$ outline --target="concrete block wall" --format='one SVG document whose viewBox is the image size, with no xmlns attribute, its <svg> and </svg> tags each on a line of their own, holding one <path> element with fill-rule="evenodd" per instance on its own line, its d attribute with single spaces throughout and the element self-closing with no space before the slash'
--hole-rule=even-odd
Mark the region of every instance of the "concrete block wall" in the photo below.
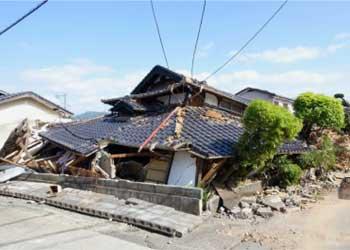
<svg viewBox="0 0 350 250">
<path fill-rule="evenodd" d="M 64 175 L 42 174 L 23 174 L 16 179 L 18 180 L 36 182 L 43 182 L 47 183 L 58 184 L 64 187 L 74 188 L 83 190 L 87 190 L 99 193 L 113 195 L 120 199 L 136 198 L 142 200 L 153 203 L 168 206 L 180 211 L 196 215 L 200 215 L 202 210 L 202 190 L 198 188 L 183 187 L 166 185 L 149 183 L 134 182 L 125 180 L 105 179 L 100 179 L 88 177 L 79 177 Z"/>
</svg>

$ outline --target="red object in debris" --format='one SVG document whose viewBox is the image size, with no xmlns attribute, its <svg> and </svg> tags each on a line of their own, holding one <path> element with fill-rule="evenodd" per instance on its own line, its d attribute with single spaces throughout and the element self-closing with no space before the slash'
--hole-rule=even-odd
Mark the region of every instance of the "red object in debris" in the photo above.
<svg viewBox="0 0 350 250">
<path fill-rule="evenodd" d="M 169 120 L 178 110 L 181 107 L 176 107 L 160 124 L 151 134 L 142 144 L 139 149 L 138 152 L 141 152 L 146 145 L 151 141 L 164 126 Z"/>
</svg>

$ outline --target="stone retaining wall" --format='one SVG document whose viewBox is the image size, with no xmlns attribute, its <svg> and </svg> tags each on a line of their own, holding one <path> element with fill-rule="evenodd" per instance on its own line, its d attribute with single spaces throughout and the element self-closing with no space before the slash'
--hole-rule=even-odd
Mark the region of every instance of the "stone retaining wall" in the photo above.
<svg viewBox="0 0 350 250">
<path fill-rule="evenodd" d="M 88 177 L 77 177 L 65 175 L 43 174 L 23 174 L 16 179 L 18 180 L 25 181 L 50 183 L 54 184 L 58 184 L 64 187 L 74 188 L 83 190 L 87 190 L 99 193 L 113 195 L 121 199 L 135 198 L 149 202 L 166 206 L 171 207 L 179 211 L 197 215 L 200 215 L 202 210 L 202 190 L 198 188 L 191 188 L 157 184 L 136 182 L 124 180 L 106 179 L 100 179 Z"/>
</svg>

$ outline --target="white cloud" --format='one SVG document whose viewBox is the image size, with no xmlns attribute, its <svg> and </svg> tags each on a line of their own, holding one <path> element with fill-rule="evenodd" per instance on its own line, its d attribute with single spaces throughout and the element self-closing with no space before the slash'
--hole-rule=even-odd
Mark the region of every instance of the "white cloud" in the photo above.
<svg viewBox="0 0 350 250">
<path fill-rule="evenodd" d="M 350 93 L 349 90 L 345 84 L 350 81 L 350 74 L 337 72 L 338 73 L 326 73 L 306 71 L 301 70 L 295 71 L 289 71 L 277 73 L 265 73 L 252 70 L 247 70 L 243 71 L 239 71 L 228 73 L 222 73 L 210 79 L 208 83 L 218 88 L 229 92 L 234 93 L 248 86 L 264 89 L 291 97 L 295 97 L 299 94 L 306 91 L 310 91 L 332 95 L 338 92 L 343 92 L 346 96 L 350 97 Z"/>
<path fill-rule="evenodd" d="M 350 33 L 341 33 L 335 36 L 334 41 L 327 46 L 323 47 L 313 46 L 314 47 L 306 46 L 299 46 L 290 48 L 284 47 L 274 49 L 270 49 L 259 52 L 251 53 L 243 53 L 239 55 L 237 59 L 242 62 L 248 62 L 263 61 L 273 63 L 294 63 L 299 61 L 312 60 L 328 56 L 335 53 L 339 50 L 350 47 Z M 234 55 L 237 51 L 230 51 L 229 56 Z"/>
<path fill-rule="evenodd" d="M 214 42 L 210 42 L 204 45 L 199 48 L 198 49 L 197 54 L 197 58 L 207 58 L 209 55 L 210 50 L 215 46 Z"/>
<path fill-rule="evenodd" d="M 55 94 L 60 93 L 68 93 L 68 102 L 73 112 L 80 112 L 90 110 L 105 110 L 109 107 L 99 101 L 104 98 L 117 97 L 128 94 L 146 74 L 149 71 L 142 71 L 132 72 L 128 74 L 120 74 L 110 67 L 105 65 L 99 65 L 87 60 L 76 60 L 68 64 L 52 66 L 35 69 L 29 69 L 22 72 L 20 76 L 22 82 L 27 86 L 26 89 L 30 89 L 49 98 L 56 102 Z M 208 80 L 208 84 L 231 93 L 235 93 L 245 87 L 250 86 L 269 90 L 290 97 L 294 97 L 303 92 L 307 91 L 311 91 L 323 93 L 331 95 L 338 92 L 343 92 L 346 96 L 350 97 L 350 92 L 345 84 L 350 82 L 350 74 L 338 72 L 316 72 L 301 70 L 290 71 L 275 73 L 266 73 L 254 70 L 245 70 L 218 74 Z M 201 80 L 209 75 L 208 72 L 200 72 L 194 77 Z M 189 76 L 188 70 L 178 70 L 177 71 Z"/>
<path fill-rule="evenodd" d="M 54 101 L 59 101 L 54 97 L 58 93 L 67 93 L 69 108 L 76 112 L 91 110 L 104 110 L 108 106 L 101 104 L 100 100 L 104 98 L 116 97 L 128 94 L 139 80 L 140 81 L 146 72 L 137 72 L 129 74 L 120 75 L 111 67 L 104 65 L 99 65 L 87 60 L 80 59 L 75 60 L 68 64 L 52 66 L 35 69 L 29 69 L 20 73 L 20 79 L 25 83 L 28 88 L 40 93 L 44 94 Z"/>
<path fill-rule="evenodd" d="M 250 53 L 242 54 L 239 59 L 240 61 L 244 61 L 248 62 L 253 61 L 265 61 L 275 63 L 292 63 L 297 61 L 314 59 L 320 57 L 322 53 L 321 49 L 314 47 L 305 47 L 300 46 L 293 48 L 279 48 L 275 49 L 267 50 L 257 53 Z M 236 52 L 232 52 L 230 54 L 232 55 Z"/>
<path fill-rule="evenodd" d="M 350 33 L 344 32 L 342 33 L 340 33 L 335 36 L 335 40 L 350 40 Z"/>
<path fill-rule="evenodd" d="M 332 44 L 328 46 L 326 52 L 330 53 L 328 54 L 334 53 L 339 50 L 345 48 L 350 47 L 350 40 L 349 42 L 345 42 Z"/>
</svg>

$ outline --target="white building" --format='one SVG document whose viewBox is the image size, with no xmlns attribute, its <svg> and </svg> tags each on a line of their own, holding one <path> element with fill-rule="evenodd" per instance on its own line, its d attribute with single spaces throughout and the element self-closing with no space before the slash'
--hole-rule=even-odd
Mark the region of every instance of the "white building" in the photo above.
<svg viewBox="0 0 350 250">
<path fill-rule="evenodd" d="M 10 94 L 0 90 L 0 148 L 1 148 L 11 132 L 20 122 L 27 118 L 30 121 L 40 120 L 46 122 L 58 122 L 71 117 L 73 113 L 46 99 L 32 92 L 28 92 L 14 93 Z"/>
<path fill-rule="evenodd" d="M 293 107 L 294 100 L 290 98 L 275 94 L 276 93 L 269 92 L 269 91 L 256 88 L 254 88 L 248 87 L 236 93 L 235 95 L 246 99 L 251 101 L 256 99 L 260 99 L 272 102 L 273 104 L 278 105 L 285 108 L 291 112 L 294 112 Z"/>
</svg>

